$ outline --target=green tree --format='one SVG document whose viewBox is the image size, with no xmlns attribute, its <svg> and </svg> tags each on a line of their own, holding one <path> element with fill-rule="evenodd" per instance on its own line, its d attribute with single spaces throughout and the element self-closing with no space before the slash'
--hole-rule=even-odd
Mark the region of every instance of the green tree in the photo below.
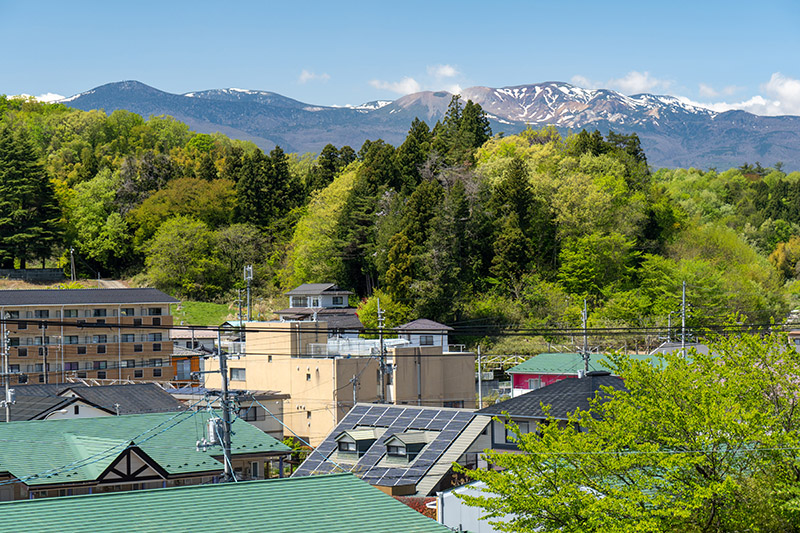
<svg viewBox="0 0 800 533">
<path fill-rule="evenodd" d="M 214 234 L 204 223 L 187 216 L 177 216 L 163 223 L 145 248 L 146 257 L 145 262 L 148 280 L 157 288 L 187 297 L 208 300 L 219 294 L 229 282 L 225 275 L 225 267 L 215 253 L 216 244 Z"/>
<path fill-rule="evenodd" d="M 13 268 L 16 260 L 21 268 L 25 268 L 27 259 L 45 259 L 53 255 L 54 247 L 60 243 L 61 233 L 61 214 L 56 201 L 54 189 L 49 177 L 39 159 L 25 128 L 14 129 L 0 125 L 0 268 Z"/>
<path fill-rule="evenodd" d="M 711 344 L 710 354 L 666 355 L 662 363 L 630 359 L 623 355 L 609 356 L 611 368 L 624 379 L 626 390 L 605 390 L 603 400 L 594 399 L 588 412 L 574 412 L 566 424 L 552 420 L 523 435 L 512 423 L 520 453 L 487 452 L 492 469 L 468 471 L 472 478 L 486 482 L 488 491 L 497 497 L 466 497 L 467 503 L 485 508 L 491 517 L 515 516 L 498 524 L 501 531 L 540 532 L 617 532 L 622 531 L 673 532 L 797 531 L 798 526 L 800 437 L 797 404 L 800 397 L 800 355 L 788 345 L 784 335 L 730 337 Z"/>
<path fill-rule="evenodd" d="M 592 233 L 585 236 L 569 240 L 564 243 L 560 256 L 561 268 L 558 275 L 559 281 L 569 293 L 584 297 L 601 298 L 606 290 L 623 287 L 629 280 L 633 271 L 633 263 L 637 254 L 633 249 L 633 243 L 620 234 L 615 233 L 607 234 Z"/>
</svg>

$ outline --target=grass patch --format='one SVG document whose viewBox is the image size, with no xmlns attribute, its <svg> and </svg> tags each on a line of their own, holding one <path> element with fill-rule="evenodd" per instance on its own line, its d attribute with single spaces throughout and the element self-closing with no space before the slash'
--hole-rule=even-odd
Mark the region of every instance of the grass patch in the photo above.
<svg viewBox="0 0 800 533">
<path fill-rule="evenodd" d="M 229 319 L 233 318 L 238 311 L 231 309 L 225 304 L 208 303 L 206 302 L 184 301 L 180 304 L 175 304 L 171 305 L 171 310 L 174 320 L 174 324 L 181 325 L 217 326 Z"/>
</svg>

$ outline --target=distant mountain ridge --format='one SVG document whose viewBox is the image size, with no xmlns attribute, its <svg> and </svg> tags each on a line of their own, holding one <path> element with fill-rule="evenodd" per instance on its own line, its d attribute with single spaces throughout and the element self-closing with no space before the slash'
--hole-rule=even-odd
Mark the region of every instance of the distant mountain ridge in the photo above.
<svg viewBox="0 0 800 533">
<path fill-rule="evenodd" d="M 658 167 L 728 168 L 758 161 L 767 166 L 782 161 L 789 169 L 800 169 L 800 116 L 763 117 L 740 111 L 717 112 L 688 104 L 672 96 L 645 94 L 626 96 L 608 89 L 587 90 L 560 81 L 536 84 L 500 88 L 472 87 L 462 90 L 462 98 L 480 104 L 488 115 L 495 133 L 514 134 L 529 126 L 536 128 L 551 124 L 564 133 L 584 129 L 638 134 L 651 165 Z M 307 104 L 273 92 L 232 88 L 195 91 L 180 95 L 164 92 L 137 81 L 124 81 L 104 85 L 63 100 L 63 104 L 83 110 L 102 109 L 109 113 L 120 108 L 145 116 L 167 114 L 187 123 L 195 131 L 207 133 L 220 132 L 231 137 L 251 141 L 267 150 L 278 144 L 287 152 L 319 152 L 325 144 L 348 145 L 358 149 L 365 140 L 381 138 L 396 145 L 402 142 L 414 118 L 419 117 L 431 126 L 443 116 L 452 97 L 452 93 L 425 91 L 404 96 L 394 101 L 373 101 L 358 106 L 336 107 Z"/>
</svg>

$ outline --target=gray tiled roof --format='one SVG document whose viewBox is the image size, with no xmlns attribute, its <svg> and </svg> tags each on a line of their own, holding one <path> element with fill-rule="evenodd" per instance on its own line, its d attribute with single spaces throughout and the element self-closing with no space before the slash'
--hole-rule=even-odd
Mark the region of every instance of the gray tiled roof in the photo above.
<svg viewBox="0 0 800 533">
<path fill-rule="evenodd" d="M 54 396 L 28 396 L 17 394 L 15 403 L 9 406 L 9 419 L 12 421 L 21 421 L 34 420 L 39 418 L 43 415 L 70 404 L 74 401 L 72 398 L 65 398 Z M 2 410 L 0 410 L 0 420 L 4 420 L 4 415 Z"/>
<path fill-rule="evenodd" d="M 452 327 L 437 322 L 429 319 L 421 318 L 396 327 L 395 330 L 410 331 L 434 332 L 447 331 L 453 331 Z"/>
<path fill-rule="evenodd" d="M 627 390 L 622 379 L 611 375 L 607 372 L 589 372 L 584 378 L 566 378 L 546 386 L 508 400 L 480 409 L 477 413 L 488 415 L 500 415 L 506 411 L 511 417 L 526 418 L 548 418 L 541 405 L 550 405 L 550 416 L 557 419 L 567 419 L 569 414 L 578 409 L 586 411 L 590 408 L 589 400 L 595 397 L 597 393 L 603 394 L 601 386 L 612 387 L 619 390 Z"/>
<path fill-rule="evenodd" d="M 348 295 L 352 294 L 351 292 L 340 288 L 333 283 L 311 283 L 307 284 L 303 284 L 290 291 L 286 292 L 285 295 L 290 296 L 315 295 L 323 294 L 340 295 Z"/>
<path fill-rule="evenodd" d="M 305 321 L 311 319 L 316 313 L 317 321 L 322 322 L 326 322 L 329 329 L 363 330 L 364 327 L 356 313 L 356 308 L 287 308 L 274 312 L 286 320 L 294 320 Z"/>
<path fill-rule="evenodd" d="M 64 305 L 121 304 L 157 304 L 178 303 L 179 301 L 157 289 L 149 288 L 124 288 L 122 289 L 66 289 L 0 290 L 0 306 Z"/>
<path fill-rule="evenodd" d="M 115 404 L 119 404 L 119 414 L 135 414 L 174 412 L 184 410 L 184 406 L 171 395 L 153 383 L 146 383 L 90 386 L 66 383 L 68 384 L 26 385 L 15 386 L 18 398 L 22 397 L 57 398 L 67 390 L 71 390 L 81 398 L 90 403 L 112 412 L 116 412 Z"/>
</svg>

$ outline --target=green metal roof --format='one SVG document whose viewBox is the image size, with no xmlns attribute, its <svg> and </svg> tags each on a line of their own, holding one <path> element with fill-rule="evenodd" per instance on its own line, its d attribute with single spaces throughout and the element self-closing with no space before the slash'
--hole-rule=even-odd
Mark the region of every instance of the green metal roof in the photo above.
<svg viewBox="0 0 800 533">
<path fill-rule="evenodd" d="M 183 411 L 185 412 L 34 421 L 23 421 L 0 424 L 0 471 L 6 471 L 29 486 L 87 482 L 94 481 L 130 444 L 138 447 L 156 462 L 171 476 L 189 475 L 193 473 L 218 472 L 222 467 L 221 462 L 213 458 L 222 454 L 219 446 L 210 447 L 207 451 L 197 451 L 195 444 L 205 436 L 206 421 L 213 416 L 207 412 Z M 289 452 L 290 448 L 245 421 L 237 420 L 232 424 L 232 454 L 277 454 Z"/>
<path fill-rule="evenodd" d="M 577 371 L 584 369 L 584 363 L 581 355 L 577 353 L 541 353 L 513 367 L 506 372 L 510 374 L 577 374 Z M 607 367 L 599 362 L 607 358 L 606 354 L 590 354 L 589 371 L 612 371 Z M 628 354 L 633 359 L 639 359 L 644 360 L 658 358 L 647 354 Z"/>
<path fill-rule="evenodd" d="M 146 533 L 216 531 L 272 531 L 284 533 L 328 532 L 369 533 L 377 532 L 418 533 L 446 533 L 450 530 L 369 485 L 351 474 L 334 474 L 294 478 L 133 491 L 0 503 L 0 514 L 5 525 L 16 524 L 21 529 L 43 533 L 62 533 L 129 532 Z"/>
</svg>

